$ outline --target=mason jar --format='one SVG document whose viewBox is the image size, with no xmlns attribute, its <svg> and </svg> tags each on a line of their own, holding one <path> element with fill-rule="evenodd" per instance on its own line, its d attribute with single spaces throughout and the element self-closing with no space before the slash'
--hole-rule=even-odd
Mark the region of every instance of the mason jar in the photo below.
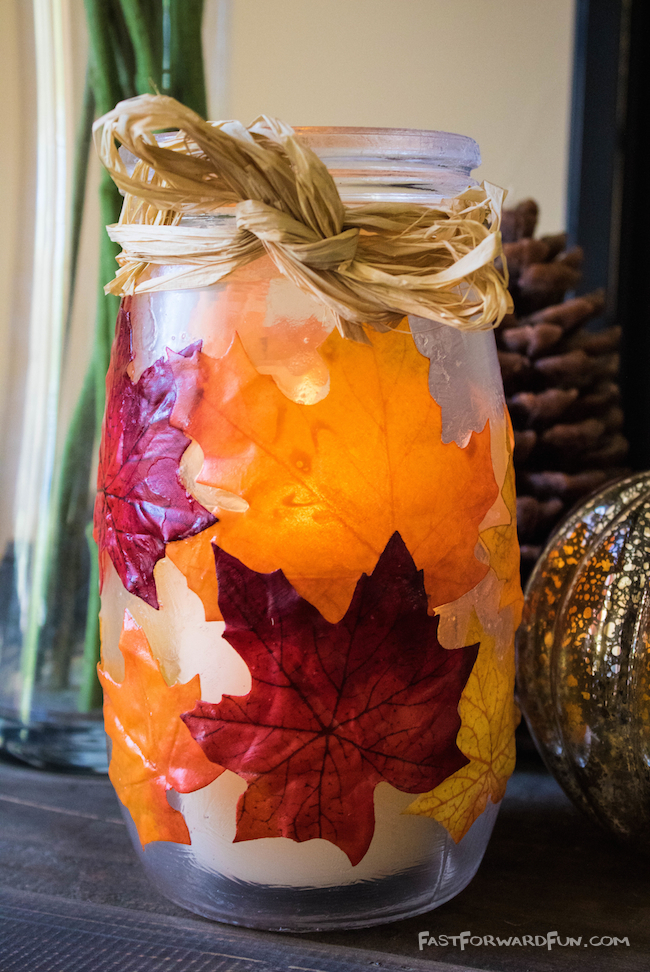
<svg viewBox="0 0 650 972">
<path fill-rule="evenodd" d="M 294 931 L 360 927 L 416 915 L 446 902 L 468 884 L 481 862 L 514 761 L 513 638 L 521 606 L 515 521 L 511 434 L 492 331 L 465 331 L 413 316 L 385 334 L 366 328 L 367 344 L 343 338 L 327 305 L 295 286 L 266 255 L 208 287 L 135 293 L 122 299 L 108 381 L 96 517 L 102 579 L 102 680 L 112 753 L 110 770 L 136 850 L 154 884 L 177 904 L 210 918 L 253 927 Z M 469 173 L 481 161 L 475 141 L 453 134 L 402 130 L 304 128 L 295 132 L 326 162 L 346 206 L 385 201 L 432 205 L 476 185 Z M 183 217 L 183 225 L 216 226 L 233 218 L 227 214 Z M 144 277 L 174 275 L 172 262 L 145 270 Z"/>
</svg>

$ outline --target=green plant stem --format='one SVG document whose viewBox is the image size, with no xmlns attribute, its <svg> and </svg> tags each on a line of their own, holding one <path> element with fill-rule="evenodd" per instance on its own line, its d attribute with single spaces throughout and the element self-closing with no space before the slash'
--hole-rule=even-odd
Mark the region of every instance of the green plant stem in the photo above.
<svg viewBox="0 0 650 972">
<path fill-rule="evenodd" d="M 92 538 L 92 526 L 88 524 L 89 506 L 89 475 L 93 453 L 100 436 L 105 397 L 105 380 L 112 338 L 111 315 L 115 310 L 116 298 L 111 301 L 104 298 L 102 284 L 113 275 L 118 247 L 111 242 L 102 226 L 100 249 L 100 296 L 97 308 L 93 352 L 76 411 L 67 433 L 64 454 L 70 457 L 72 464 L 62 463 L 61 472 L 64 498 L 73 485 L 80 486 L 83 480 L 85 497 L 77 492 L 73 535 L 60 538 L 57 551 L 60 558 L 73 541 L 76 545 L 76 566 L 85 564 L 84 546 L 89 550 L 90 572 L 82 676 L 77 703 L 80 712 L 88 712 L 99 704 L 96 664 L 99 654 L 99 604 L 97 551 Z M 119 46 L 116 41 L 119 26 L 112 3 L 104 0 L 85 0 L 90 43 L 89 58 L 89 78 L 96 114 L 106 113 L 117 101 L 132 94 L 132 81 L 128 76 L 129 56 L 116 57 Z M 55 644 L 54 671 L 56 683 L 67 684 L 72 646 L 73 608 L 68 604 L 65 608 Z M 121 198 L 111 179 L 103 172 L 100 178 L 100 211 L 102 224 L 115 222 L 119 217 Z M 66 595 L 69 602 L 74 601 L 70 589 Z M 89 134 L 92 126 L 91 117 L 87 122 Z"/>
<path fill-rule="evenodd" d="M 106 296 L 103 291 L 103 282 L 110 279 L 114 272 L 117 248 L 104 231 L 100 244 L 99 286 L 93 355 L 87 376 L 88 383 L 92 385 L 94 408 L 90 415 L 92 422 L 92 440 L 89 452 L 91 456 L 100 439 L 105 401 L 105 381 L 108 368 L 115 321 L 120 299 L 112 295 Z M 87 538 L 91 567 L 85 633 L 82 678 L 78 694 L 77 707 L 80 712 L 88 712 L 99 704 L 99 685 L 96 670 L 100 649 L 99 626 L 99 576 L 97 548 L 92 537 L 92 525 L 88 523 Z M 109 224 L 117 221 L 122 198 L 106 173 L 102 173 L 100 185 L 100 210 L 102 223 Z"/>
<path fill-rule="evenodd" d="M 120 5 L 127 27 L 135 56 L 136 69 L 135 76 L 135 85 L 137 92 L 141 94 L 154 91 L 161 82 L 161 69 L 159 61 L 152 46 L 150 24 L 145 14 L 144 6 L 137 0 L 120 0 Z"/>
<path fill-rule="evenodd" d="M 116 318 L 120 299 L 114 295 L 104 295 L 103 287 L 114 275 L 116 267 L 115 259 L 119 252 L 119 246 L 111 241 L 106 232 L 105 227 L 118 221 L 122 202 L 122 198 L 107 172 L 103 171 L 100 178 L 99 194 L 100 202 L 101 232 L 99 266 L 99 288 L 96 321 L 93 366 L 95 373 L 95 392 L 96 432 L 100 435 L 105 402 L 105 379 L 108 368 Z"/>
<path fill-rule="evenodd" d="M 204 0 L 169 0 L 170 12 L 170 94 L 205 118 L 207 114 L 204 63 L 202 45 L 202 25 Z"/>
<path fill-rule="evenodd" d="M 121 91 L 121 98 L 130 98 L 136 95 L 135 75 L 136 71 L 135 58 L 126 23 L 119 4 L 114 4 L 110 21 L 110 46 L 115 62 L 115 68 Z"/>
<path fill-rule="evenodd" d="M 123 96 L 119 81 L 119 74 L 111 43 L 112 35 L 112 3 L 108 0 L 84 0 L 88 26 L 90 75 L 94 94 L 96 114 L 102 115 L 111 109 Z"/>
<path fill-rule="evenodd" d="M 86 621 L 81 683 L 78 695 L 78 711 L 83 712 L 88 712 L 101 706 L 102 695 L 101 688 L 97 675 L 97 663 L 99 659 L 99 652 L 98 648 L 100 641 L 99 614 L 100 606 L 99 583 L 99 568 L 96 545 L 92 535 L 92 524 L 87 524 L 86 535 L 90 557 L 90 568 L 88 606 Z"/>
<path fill-rule="evenodd" d="M 89 484 L 93 446 L 95 440 L 94 401 L 95 390 L 92 374 L 88 371 L 67 432 L 52 500 L 53 516 L 53 536 L 48 568 L 48 626 L 53 627 L 52 658 L 53 664 L 52 689 L 65 689 L 68 684 L 71 659 L 76 646 L 74 638 L 76 594 L 85 582 L 86 565 L 84 554 L 84 537 L 89 511 Z"/>
</svg>

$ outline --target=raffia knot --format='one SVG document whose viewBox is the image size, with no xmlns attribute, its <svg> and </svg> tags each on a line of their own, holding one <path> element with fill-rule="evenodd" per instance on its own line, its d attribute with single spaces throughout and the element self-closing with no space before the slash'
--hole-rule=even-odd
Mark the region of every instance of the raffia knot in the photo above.
<svg viewBox="0 0 650 972">
<path fill-rule="evenodd" d="M 111 238 L 121 244 L 120 268 L 106 290 L 118 294 L 211 286 L 235 269 L 268 253 L 280 271 L 304 291 L 321 300 L 333 311 L 339 331 L 351 339 L 366 341 L 364 325 L 387 331 L 409 313 L 467 330 L 492 328 L 512 308 L 499 228 L 504 191 L 487 183 L 430 206 L 384 202 L 346 208 L 324 163 L 283 123 L 263 116 L 247 129 L 236 122 L 209 123 L 170 97 L 145 95 L 122 102 L 95 123 L 94 136 L 99 156 L 126 198 L 119 223 L 107 228 Z M 183 221 L 183 217 L 201 214 L 223 216 L 203 226 Z M 154 278 L 142 273 L 150 263 L 174 268 Z M 118 142 L 136 159 L 132 171 L 118 151 Z M 153 133 L 162 129 L 178 129 L 159 143 Z"/>
<path fill-rule="evenodd" d="M 349 229 L 332 236 L 321 237 L 311 228 L 269 205 L 255 200 L 246 200 L 236 206 L 237 228 L 251 233 L 271 249 L 273 244 L 280 246 L 298 262 L 315 269 L 336 271 L 344 264 L 354 260 L 360 231 L 357 227 Z"/>
</svg>

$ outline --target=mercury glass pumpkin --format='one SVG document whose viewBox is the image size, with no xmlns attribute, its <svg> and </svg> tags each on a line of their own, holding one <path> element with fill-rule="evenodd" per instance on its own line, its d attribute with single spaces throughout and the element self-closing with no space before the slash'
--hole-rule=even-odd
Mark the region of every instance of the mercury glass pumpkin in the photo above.
<svg viewBox="0 0 650 972">
<path fill-rule="evenodd" d="M 264 256 L 205 289 L 134 294 L 123 299 L 109 373 L 96 520 L 102 568 L 102 665 L 106 726 L 113 744 L 110 772 L 142 862 L 156 885 L 174 901 L 208 917 L 257 927 L 298 931 L 379 923 L 428 910 L 458 893 L 474 875 L 483 854 L 514 762 L 514 632 L 521 607 L 511 437 L 492 332 L 464 332 L 414 317 L 387 334 L 368 329 L 368 345 L 342 338 L 326 305 L 301 291 Z M 309 130 L 303 135 L 326 160 L 346 204 L 372 199 L 428 204 L 463 191 L 479 158 L 475 142 L 443 133 Z"/>
<path fill-rule="evenodd" d="M 517 637 L 519 699 L 532 734 L 547 766 L 576 805 L 617 836 L 650 851 L 650 547 L 650 473 L 643 473 L 607 486 L 574 511 L 555 532 L 539 560 L 527 586 L 523 621 Z"/>
</svg>

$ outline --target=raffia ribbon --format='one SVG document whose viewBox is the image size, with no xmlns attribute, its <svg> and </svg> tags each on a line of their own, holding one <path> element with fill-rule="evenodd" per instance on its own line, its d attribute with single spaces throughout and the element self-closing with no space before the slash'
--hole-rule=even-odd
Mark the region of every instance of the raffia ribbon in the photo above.
<svg viewBox="0 0 650 972">
<path fill-rule="evenodd" d="M 126 294 L 210 286 L 237 268 L 268 253 L 280 271 L 302 289 L 330 306 L 342 335 L 367 342 L 362 324 L 384 331 L 396 326 L 406 313 L 470 330 L 494 328 L 511 308 L 499 228 L 504 191 L 487 183 L 432 206 L 380 202 L 345 208 L 326 165 L 283 122 L 262 117 L 247 129 L 236 122 L 209 123 L 171 97 L 145 95 L 122 102 L 94 124 L 94 140 L 101 160 L 126 198 L 119 223 L 107 227 L 110 237 L 122 246 L 118 271 L 106 292 Z M 185 215 L 224 214 L 224 208 L 236 217 L 203 227 L 180 222 Z M 173 266 L 163 277 L 142 276 L 149 264 Z M 137 159 L 132 173 L 119 152 L 118 142 Z M 159 145 L 153 133 L 162 129 L 179 130 Z"/>
</svg>

